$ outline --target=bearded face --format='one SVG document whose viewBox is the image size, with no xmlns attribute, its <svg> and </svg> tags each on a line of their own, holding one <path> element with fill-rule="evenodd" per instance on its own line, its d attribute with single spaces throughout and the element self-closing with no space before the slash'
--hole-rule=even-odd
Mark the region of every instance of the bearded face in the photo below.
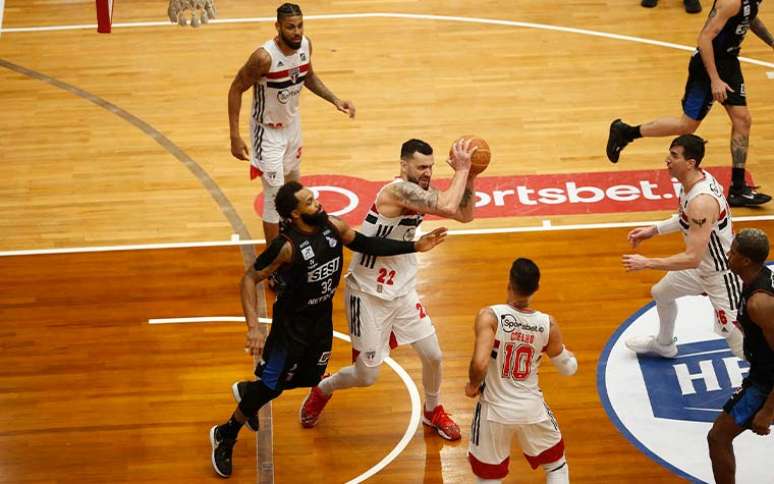
<svg viewBox="0 0 774 484">
<path fill-rule="evenodd" d="M 301 218 L 305 223 L 311 226 L 321 227 L 325 225 L 328 220 L 328 215 L 326 211 L 321 208 L 316 212 L 312 214 L 302 213 Z"/>
</svg>

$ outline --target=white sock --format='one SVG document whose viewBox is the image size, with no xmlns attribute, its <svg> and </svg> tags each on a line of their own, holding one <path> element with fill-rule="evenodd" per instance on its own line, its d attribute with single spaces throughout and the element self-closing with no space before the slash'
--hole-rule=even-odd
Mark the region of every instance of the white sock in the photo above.
<svg viewBox="0 0 774 484">
<path fill-rule="evenodd" d="M 543 465 L 546 477 L 546 484 L 569 484 L 569 469 L 564 457 L 561 460 L 550 464 Z"/>
<path fill-rule="evenodd" d="M 656 300 L 656 306 L 659 317 L 659 330 L 657 338 L 657 342 L 663 345 L 669 345 L 673 344 L 674 338 L 675 321 L 677 314 L 677 303 L 673 300 L 671 301 L 661 303 Z"/>
<path fill-rule="evenodd" d="M 433 334 L 412 344 L 413 348 L 417 351 L 422 363 L 422 373 L 423 385 L 425 393 L 425 411 L 433 411 L 439 404 L 440 398 L 440 391 L 442 376 L 442 354 L 436 334 Z"/>
</svg>

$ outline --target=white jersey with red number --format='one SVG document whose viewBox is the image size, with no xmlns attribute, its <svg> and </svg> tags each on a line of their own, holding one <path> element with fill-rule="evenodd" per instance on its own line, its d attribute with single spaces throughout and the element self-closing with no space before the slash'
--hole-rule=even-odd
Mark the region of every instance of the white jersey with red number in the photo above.
<svg viewBox="0 0 774 484">
<path fill-rule="evenodd" d="M 359 290 L 386 300 L 391 300 L 409 293 L 416 288 L 417 260 L 414 253 L 392 256 L 376 256 L 357 253 L 353 255 L 350 266 L 347 281 Z M 379 213 L 375 201 L 359 230 L 364 235 L 403 241 L 413 241 L 417 230 L 423 219 L 423 214 L 414 213 L 401 215 L 396 217 L 386 217 Z M 403 179 L 396 179 L 393 183 L 404 183 Z"/>
<path fill-rule="evenodd" d="M 268 73 L 255 84 L 251 123 L 275 127 L 287 127 L 298 121 L 299 113 L 299 99 L 310 65 L 309 43 L 306 37 L 302 37 L 301 47 L 292 54 L 288 56 L 282 53 L 275 39 L 267 41 L 262 47 L 270 54 L 272 60 L 271 67 Z"/>
<path fill-rule="evenodd" d="M 679 202 L 679 225 L 684 238 L 688 236 L 689 222 L 686 212 L 689 202 L 699 195 L 708 195 L 716 199 L 720 210 L 717 222 L 713 226 L 709 243 L 698 269 L 703 272 L 721 272 L 729 270 L 727 257 L 733 237 L 733 231 L 729 206 L 723 194 L 723 186 L 709 173 L 702 170 L 703 178 L 692 187 L 688 193 L 684 193 L 684 189 L 680 187 Z"/>
<path fill-rule="evenodd" d="M 542 353 L 548 343 L 550 328 L 550 317 L 542 312 L 524 309 L 518 309 L 506 304 L 489 306 L 498 320 L 498 325 L 493 349 L 484 382 L 481 400 L 491 405 L 489 419 L 503 423 L 512 423 L 527 424 L 539 422 L 549 418 L 541 390 L 538 384 L 538 368 Z"/>
</svg>

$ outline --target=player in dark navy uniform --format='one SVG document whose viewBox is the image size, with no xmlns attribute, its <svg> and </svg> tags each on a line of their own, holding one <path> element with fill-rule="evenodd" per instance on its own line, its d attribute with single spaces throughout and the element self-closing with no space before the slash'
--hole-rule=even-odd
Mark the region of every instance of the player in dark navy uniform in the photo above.
<svg viewBox="0 0 774 484">
<path fill-rule="evenodd" d="M 235 383 L 232 390 L 239 405 L 227 423 L 211 427 L 212 463 L 217 475 L 229 477 L 232 471 L 231 455 L 238 433 L 245 422 L 257 431 L 256 414 L 263 405 L 281 394 L 284 389 L 318 385 L 327 365 L 332 345 L 332 299 L 339 282 L 343 264 L 343 246 L 359 252 L 379 256 L 399 255 L 417 251 L 427 251 L 444 241 L 446 228 L 436 229 L 414 242 L 367 237 L 353 230 L 344 221 L 328 216 L 310 191 L 297 182 L 288 182 L 279 189 L 275 202 L 278 213 L 288 222 L 283 231 L 256 260 L 243 276 L 241 286 L 241 300 L 248 328 L 245 351 L 261 359 L 255 371 L 257 381 Z M 275 271 L 279 272 L 287 287 L 278 294 L 273 310 L 273 324 L 266 340 L 258 328 L 257 297 L 256 285 Z"/>
<path fill-rule="evenodd" d="M 735 483 L 735 460 L 732 442 L 739 434 L 748 429 L 760 435 L 768 435 L 774 419 L 774 274 L 765 264 L 770 248 L 766 234 L 758 229 L 744 229 L 735 237 L 728 258 L 730 269 L 743 279 L 743 292 L 737 319 L 744 332 L 744 357 L 750 364 L 750 370 L 740 389 L 724 406 L 723 411 L 716 420 L 708 435 L 709 450 L 715 479 L 718 484 Z"/>
<path fill-rule="evenodd" d="M 705 24 L 698 37 L 698 47 L 689 64 L 689 73 L 682 101 L 683 114 L 681 118 L 665 117 L 637 126 L 632 126 L 617 119 L 611 123 L 607 147 L 607 155 L 611 162 L 616 163 L 624 147 L 639 137 L 659 137 L 694 133 L 709 111 L 714 101 L 722 102 L 732 123 L 731 143 L 732 177 L 728 198 L 730 206 L 751 206 L 763 204 L 771 200 L 770 196 L 757 192 L 745 183 L 745 164 L 747 158 L 751 118 L 747 105 L 744 81 L 738 58 L 742 42 L 749 29 L 769 46 L 774 48 L 774 38 L 757 16 L 760 0 L 716 0 Z"/>
</svg>

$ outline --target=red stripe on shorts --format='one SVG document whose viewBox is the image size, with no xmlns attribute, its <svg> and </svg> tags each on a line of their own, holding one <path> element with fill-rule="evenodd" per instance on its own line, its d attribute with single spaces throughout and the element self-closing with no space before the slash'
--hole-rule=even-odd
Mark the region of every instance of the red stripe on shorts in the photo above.
<svg viewBox="0 0 774 484">
<path fill-rule="evenodd" d="M 533 469 L 537 468 L 539 465 L 551 463 L 561 459 L 564 454 L 564 444 L 562 438 L 558 443 L 536 456 L 531 456 L 524 454 L 525 458 Z"/>
<path fill-rule="evenodd" d="M 510 458 L 509 457 L 499 464 L 488 464 L 480 461 L 470 453 L 468 453 L 468 457 L 473 473 L 480 478 L 485 479 L 501 479 L 507 476 Z"/>
</svg>

